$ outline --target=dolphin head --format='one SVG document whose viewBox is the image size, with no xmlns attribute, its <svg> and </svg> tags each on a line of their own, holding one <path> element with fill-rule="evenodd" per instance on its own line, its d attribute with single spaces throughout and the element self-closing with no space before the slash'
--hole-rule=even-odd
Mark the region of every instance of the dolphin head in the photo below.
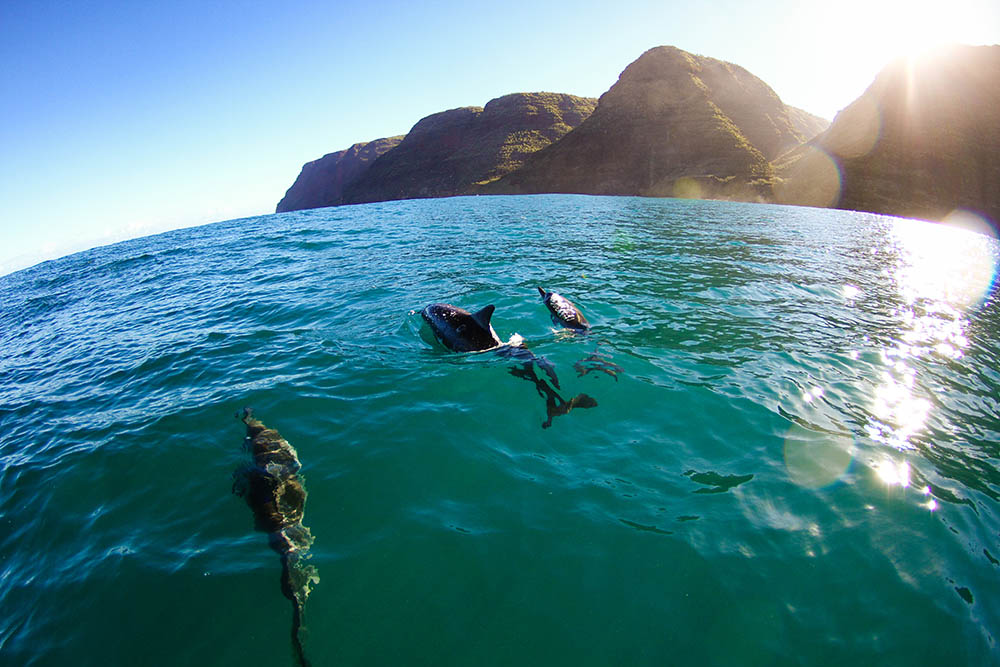
<svg viewBox="0 0 1000 667">
<path fill-rule="evenodd" d="M 487 350 L 499 347 L 503 344 L 492 327 L 490 320 L 495 309 L 494 305 L 488 305 L 474 314 L 453 305 L 437 303 L 429 305 L 421 311 L 421 315 L 430 328 L 437 340 L 450 350 L 457 352 L 470 352 Z"/>
</svg>

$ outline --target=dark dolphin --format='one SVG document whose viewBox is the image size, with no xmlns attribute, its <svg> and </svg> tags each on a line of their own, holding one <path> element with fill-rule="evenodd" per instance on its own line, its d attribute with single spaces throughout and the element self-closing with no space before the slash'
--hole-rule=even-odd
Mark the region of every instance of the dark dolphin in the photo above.
<svg viewBox="0 0 1000 667">
<path fill-rule="evenodd" d="M 495 309 L 494 305 L 488 305 L 474 314 L 450 304 L 437 303 L 426 306 L 420 314 L 427 323 L 437 339 L 447 348 L 456 352 L 471 352 L 495 349 L 503 345 L 493 328 L 490 321 Z"/>
<path fill-rule="evenodd" d="M 487 305 L 476 313 L 472 313 L 454 305 L 442 303 L 435 303 L 427 306 L 421 311 L 421 315 L 439 342 L 451 351 L 460 352 L 474 352 L 496 350 L 501 356 L 531 363 L 537 363 L 552 380 L 558 389 L 559 383 L 551 363 L 534 355 L 524 344 L 523 338 L 515 333 L 506 344 L 501 341 L 492 326 L 491 319 L 495 309 L 494 305 Z"/>
<path fill-rule="evenodd" d="M 597 401 L 583 393 L 567 401 L 556 391 L 560 386 L 553 365 L 547 360 L 536 355 L 526 347 L 522 338 L 516 334 L 505 344 L 500 340 L 490 322 L 495 308 L 490 304 L 474 314 L 450 304 L 436 303 L 423 308 L 421 314 L 437 340 L 450 350 L 457 352 L 474 352 L 495 350 L 497 354 L 518 363 L 509 371 L 512 375 L 532 382 L 541 396 L 545 398 L 548 418 L 542 428 L 549 428 L 554 417 L 564 415 L 575 408 L 591 408 L 597 406 Z M 533 366 L 542 370 L 552 384 L 539 377 Z"/>
<path fill-rule="evenodd" d="M 590 324 L 579 309 L 568 299 L 554 292 L 546 292 L 542 287 L 537 287 L 543 301 L 550 311 L 551 317 L 554 324 L 580 332 L 590 331 Z"/>
<path fill-rule="evenodd" d="M 250 408 L 244 408 L 242 418 L 246 426 L 245 448 L 252 454 L 252 464 L 245 465 L 234 473 L 233 492 L 244 498 L 254 514 L 256 529 L 268 534 L 269 545 L 280 556 L 282 565 L 281 582 L 282 594 L 292 602 L 293 614 L 291 637 L 296 662 L 301 667 L 308 666 L 300 638 L 304 606 L 313 585 L 320 581 L 316 569 L 306 561 L 313 538 L 309 528 L 302 524 L 306 492 L 298 473 L 301 466 L 296 451 L 276 430 L 268 428 L 261 422 L 253 417 Z"/>
</svg>

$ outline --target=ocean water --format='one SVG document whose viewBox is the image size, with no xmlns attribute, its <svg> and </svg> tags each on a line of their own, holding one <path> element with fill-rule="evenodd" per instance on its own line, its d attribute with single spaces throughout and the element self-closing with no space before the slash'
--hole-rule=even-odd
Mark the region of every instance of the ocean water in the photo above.
<svg viewBox="0 0 1000 667">
<path fill-rule="evenodd" d="M 1000 303 L 993 285 L 1000 248 L 994 239 L 925 223 L 850 212 L 729 203 L 608 197 L 536 196 L 407 201 L 271 215 L 178 231 L 84 252 L 0 278 L 0 665 L 292 665 L 291 608 L 279 585 L 280 563 L 246 504 L 232 493 L 233 473 L 247 462 L 238 410 L 248 405 L 297 450 L 308 495 L 303 522 L 314 536 L 310 561 L 321 577 L 306 604 L 303 646 L 312 665 L 1000 665 Z M 516 332 L 558 373 L 560 398 L 586 393 L 598 403 L 547 419 L 546 398 L 534 383 L 512 374 L 518 364 L 492 353 L 458 355 L 428 345 L 418 310 L 435 301 L 474 309 L 495 303 L 494 327 L 503 339 Z M 594 326 L 589 336 L 555 330 L 535 286 L 572 298 Z"/>
</svg>

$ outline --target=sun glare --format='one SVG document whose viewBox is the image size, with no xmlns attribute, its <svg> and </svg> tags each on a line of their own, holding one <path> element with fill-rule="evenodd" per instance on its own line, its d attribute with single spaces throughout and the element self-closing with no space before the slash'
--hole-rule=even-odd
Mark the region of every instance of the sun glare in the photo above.
<svg viewBox="0 0 1000 667">
<path fill-rule="evenodd" d="M 854 32 L 867 37 L 868 49 L 878 54 L 882 60 L 908 56 L 913 57 L 920 56 L 945 44 L 962 40 L 963 30 L 961 23 L 968 15 L 959 9 L 962 3 L 943 3 L 938 0 L 850 0 L 837 5 L 837 12 L 842 13 L 840 23 L 847 29 L 853 27 Z"/>
<path fill-rule="evenodd" d="M 907 461 L 897 462 L 891 458 L 886 458 L 875 466 L 875 470 L 880 479 L 888 486 L 899 486 L 905 488 L 910 485 L 910 467 Z"/>
<path fill-rule="evenodd" d="M 895 275 L 902 295 L 910 304 L 922 299 L 935 303 L 938 310 L 949 308 L 963 310 L 978 306 L 990 292 L 997 270 L 996 235 L 991 225 L 975 214 L 963 211 L 955 211 L 940 224 L 901 220 L 893 225 L 892 230 L 902 259 Z"/>
<path fill-rule="evenodd" d="M 841 102 L 845 106 L 853 99 L 861 95 L 881 68 L 898 59 L 924 57 L 949 44 L 978 44 L 995 42 L 995 29 L 988 26 L 997 14 L 994 0 L 952 0 L 946 3 L 939 0 L 844 0 L 834 3 L 802 3 L 798 20 L 815 28 L 814 46 L 828 51 L 835 59 L 835 65 L 827 70 L 826 85 L 839 89 L 854 89 L 850 97 Z"/>
</svg>

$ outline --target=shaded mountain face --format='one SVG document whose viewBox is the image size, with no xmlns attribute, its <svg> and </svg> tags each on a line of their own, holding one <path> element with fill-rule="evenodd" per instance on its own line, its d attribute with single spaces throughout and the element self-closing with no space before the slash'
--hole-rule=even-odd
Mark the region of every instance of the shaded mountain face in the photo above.
<svg viewBox="0 0 1000 667">
<path fill-rule="evenodd" d="M 484 108 L 470 107 L 455 109 L 428 116 L 417 123 L 398 146 L 373 163 L 367 171 L 344 189 L 344 203 L 357 203 L 401 199 L 448 196 L 474 193 L 481 187 L 520 167 L 527 156 L 558 140 L 590 115 L 597 103 L 594 99 L 554 93 L 516 93 L 492 100 Z"/>
<path fill-rule="evenodd" d="M 812 139 L 827 129 L 830 125 L 830 121 L 793 106 L 785 106 L 790 120 L 795 131 L 807 141 Z"/>
<path fill-rule="evenodd" d="M 317 160 L 305 164 L 296 180 L 277 206 L 276 213 L 289 211 L 339 205 L 343 203 L 343 193 L 345 186 L 352 183 L 380 156 L 398 145 L 402 141 L 403 135 L 355 144 L 348 149 L 328 154 Z"/>
<path fill-rule="evenodd" d="M 434 114 L 419 121 L 407 135 L 356 144 L 347 150 L 329 154 L 305 165 L 295 182 L 278 205 L 277 212 L 355 203 L 468 194 L 520 167 L 527 156 L 556 141 L 588 117 L 596 105 L 596 99 L 554 93 L 516 93 L 492 100 L 484 107 L 466 107 Z"/>
<path fill-rule="evenodd" d="M 465 107 L 434 114 L 419 121 L 407 135 L 357 145 L 307 164 L 278 207 L 278 211 L 353 203 L 456 195 L 557 192 L 714 198 L 772 201 L 775 181 L 772 160 L 827 128 L 827 121 L 784 104 L 769 86 L 739 66 L 719 60 L 694 55 L 673 47 L 657 47 L 646 52 L 623 71 L 618 81 L 600 100 L 555 93 L 517 93 L 494 99 L 483 108 Z"/>
<path fill-rule="evenodd" d="M 803 113 L 792 115 L 771 88 L 741 67 L 719 60 L 694 55 L 673 47 L 659 47 L 649 50 L 624 70 L 616 84 L 601 97 L 593 114 L 560 141 L 530 157 L 523 168 L 502 179 L 491 192 L 557 192 L 718 197 L 753 200 L 769 199 L 772 174 L 770 161 L 789 148 L 806 140 L 791 116 L 800 116 L 800 127 L 822 121 Z"/>
<path fill-rule="evenodd" d="M 774 162 L 781 179 L 775 195 L 784 203 L 835 207 L 938 220 L 960 207 L 1000 221 L 1000 90 L 1000 46 L 956 47 L 920 58 L 899 60 L 884 68 L 866 92 L 838 115 L 827 130 L 805 146 L 795 149 Z"/>
</svg>

